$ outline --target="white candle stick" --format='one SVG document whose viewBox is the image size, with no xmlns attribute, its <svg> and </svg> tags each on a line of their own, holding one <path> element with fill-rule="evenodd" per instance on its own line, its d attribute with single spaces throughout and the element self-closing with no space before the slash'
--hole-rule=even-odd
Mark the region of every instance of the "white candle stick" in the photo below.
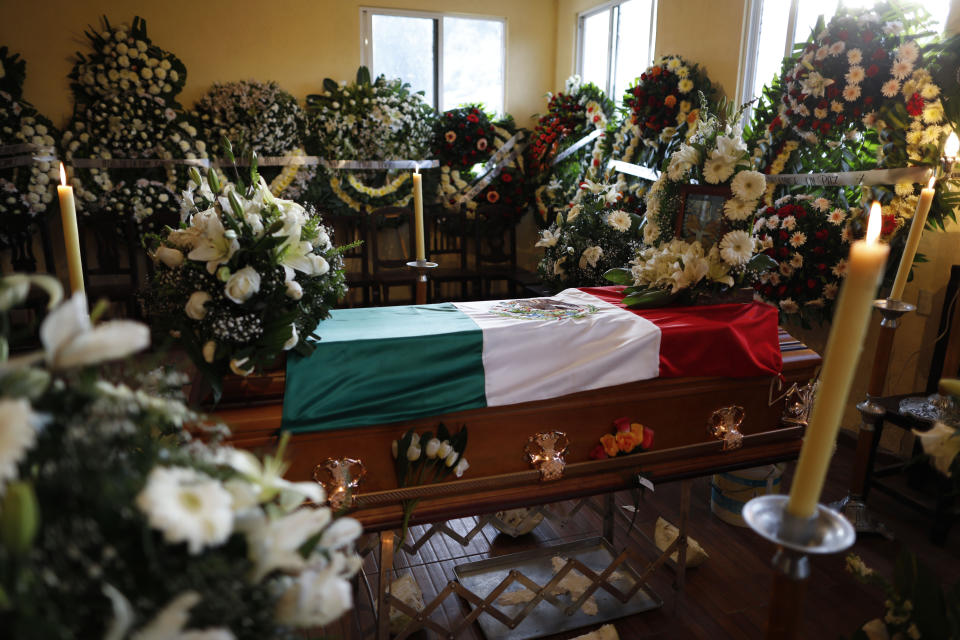
<svg viewBox="0 0 960 640">
<path fill-rule="evenodd" d="M 84 292 L 84 286 L 81 261 L 79 233 L 77 224 L 75 202 L 72 186 L 67 185 L 66 176 L 64 165 L 60 162 L 61 185 L 57 186 L 61 212 L 62 222 L 71 289 L 72 293 Z"/>
<path fill-rule="evenodd" d="M 934 185 L 936 177 L 931 177 L 928 186 L 922 190 L 917 204 L 917 208 L 913 217 L 909 233 L 900 262 L 895 280 L 889 296 L 893 300 L 901 300 L 903 293 L 922 234 L 935 192 Z"/>
<path fill-rule="evenodd" d="M 866 239 L 852 243 L 847 265 L 846 277 L 841 289 L 826 349 L 819 388 L 805 436 L 791 489 L 787 511 L 795 517 L 805 519 L 815 515 L 827 471 L 868 326 L 873 303 L 889 252 L 889 247 L 878 242 L 881 224 L 880 204 L 874 201 L 871 210 Z"/>
<path fill-rule="evenodd" d="M 416 260 L 421 262 L 425 260 L 425 251 L 424 228 L 423 214 L 422 191 L 422 177 L 419 171 L 419 167 L 416 167 L 415 172 L 412 176 L 413 182 L 413 193 L 415 220 Z"/>
</svg>

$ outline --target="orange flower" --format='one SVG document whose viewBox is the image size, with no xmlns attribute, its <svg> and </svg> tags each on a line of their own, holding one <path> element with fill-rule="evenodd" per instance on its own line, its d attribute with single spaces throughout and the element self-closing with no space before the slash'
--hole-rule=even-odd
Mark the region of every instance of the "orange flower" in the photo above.
<svg viewBox="0 0 960 640">
<path fill-rule="evenodd" d="M 603 446 L 604 450 L 609 457 L 615 457 L 620 450 L 616 439 L 610 434 L 606 434 L 600 438 L 600 441 Z"/>
<path fill-rule="evenodd" d="M 633 422 L 630 426 L 630 431 L 636 435 L 641 442 L 642 442 L 644 434 L 644 427 L 641 423 Z"/>
<path fill-rule="evenodd" d="M 660 75 L 662 71 L 660 67 L 658 66 L 654 66 L 651 70 L 651 75 L 655 76 L 655 77 Z"/>
<path fill-rule="evenodd" d="M 617 446 L 621 452 L 629 453 L 641 443 L 641 438 L 637 436 L 637 434 L 631 431 L 618 433 L 615 438 Z"/>
<path fill-rule="evenodd" d="M 692 124 L 698 120 L 699 116 L 699 109 L 691 110 L 687 116 L 687 123 Z"/>
<path fill-rule="evenodd" d="M 664 100 L 664 104 L 668 107 L 672 107 L 676 105 L 677 100 L 675 96 L 671 94 L 671 95 L 666 96 Z"/>
</svg>

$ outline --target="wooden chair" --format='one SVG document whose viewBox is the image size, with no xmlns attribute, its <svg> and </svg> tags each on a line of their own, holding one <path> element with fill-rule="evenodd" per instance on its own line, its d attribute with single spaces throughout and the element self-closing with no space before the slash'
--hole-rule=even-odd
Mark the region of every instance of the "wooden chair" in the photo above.
<svg viewBox="0 0 960 640">
<path fill-rule="evenodd" d="M 406 265 L 413 259 L 415 248 L 415 229 L 412 209 L 408 207 L 388 206 L 369 211 L 366 222 L 370 231 L 369 235 L 370 239 L 374 304 L 388 306 L 390 302 L 390 290 L 395 287 L 410 287 L 410 298 L 401 302 L 414 304 L 416 294 L 417 272 Z M 391 247 L 386 242 L 387 234 L 396 232 L 398 243 Z M 406 234 L 406 245 L 403 241 Z"/>
<path fill-rule="evenodd" d="M 430 299 L 436 301 L 453 299 L 462 300 L 469 299 L 471 290 L 476 290 L 479 282 L 479 274 L 469 266 L 469 237 L 466 216 L 463 210 L 454 211 L 448 210 L 438 204 L 425 206 L 425 237 L 427 259 L 440 265 L 428 274 L 432 285 Z M 459 296 L 442 295 L 442 288 L 444 284 L 459 285 Z"/>
<path fill-rule="evenodd" d="M 78 222 L 81 244 L 81 259 L 86 293 L 92 307 L 99 299 L 105 298 L 121 308 L 113 310 L 131 318 L 138 318 L 142 315 L 137 298 L 142 272 L 140 261 L 145 258 L 145 253 L 141 248 L 139 233 L 132 217 L 101 216 L 95 217 L 79 217 Z"/>
<path fill-rule="evenodd" d="M 901 413 L 899 404 L 903 399 L 917 396 L 924 397 L 936 392 L 940 377 L 960 377 L 960 265 L 953 265 L 947 288 L 937 334 L 940 338 L 936 344 L 926 386 L 922 393 L 891 396 L 877 400 L 885 408 L 885 414 L 876 426 L 869 459 L 865 494 L 873 487 L 932 517 L 933 523 L 929 538 L 936 544 L 943 544 L 953 523 L 960 515 L 960 506 L 956 505 L 950 480 L 927 464 L 911 464 L 910 460 L 878 466 L 875 459 L 884 424 L 888 423 L 900 428 L 924 431 L 930 428 L 932 423 Z M 923 452 L 917 440 L 912 451 L 914 459 Z"/>
<path fill-rule="evenodd" d="M 517 258 L 517 237 L 515 224 L 504 223 L 501 234 L 485 232 L 483 225 L 475 225 L 476 231 L 475 237 L 476 261 L 480 284 L 479 295 L 488 300 L 493 294 L 493 283 L 499 281 L 505 282 L 509 297 L 516 297 L 520 294 L 527 296 L 540 295 L 536 287 L 540 280 L 535 273 L 518 267 Z M 505 219 L 516 215 L 512 207 L 498 204 L 488 205 L 479 205 L 477 212 L 478 218 L 483 216 L 490 220 Z"/>
<path fill-rule="evenodd" d="M 360 295 L 360 306 L 370 306 L 372 297 L 371 293 L 375 283 L 371 275 L 369 262 L 370 244 L 367 215 L 363 214 L 351 215 L 342 215 L 327 214 L 322 218 L 325 224 L 332 227 L 334 245 L 343 246 L 358 241 L 360 245 L 344 252 L 343 256 L 346 281 L 349 289 L 359 291 Z"/>
</svg>

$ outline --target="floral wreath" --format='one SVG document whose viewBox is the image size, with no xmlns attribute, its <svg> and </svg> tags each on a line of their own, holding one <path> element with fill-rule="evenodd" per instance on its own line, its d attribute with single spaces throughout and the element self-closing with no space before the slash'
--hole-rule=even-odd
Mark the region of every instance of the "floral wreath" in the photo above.
<svg viewBox="0 0 960 640">
<path fill-rule="evenodd" d="M 604 131 L 615 112 L 614 103 L 594 83 L 582 83 L 579 76 L 573 76 L 566 81 L 565 91 L 549 96 L 547 113 L 540 117 L 527 150 L 528 172 L 539 185 L 535 190 L 536 218 L 539 227 L 548 227 L 554 219 L 557 212 L 569 204 L 583 179 L 595 180 L 602 169 L 602 148 L 597 140 L 592 141 L 557 164 L 553 164 L 555 158 L 565 149 L 595 130 Z"/>
<path fill-rule="evenodd" d="M 22 87 L 25 75 L 25 64 L 17 54 L 8 55 L 6 46 L 0 49 L 0 121 L 0 147 L 8 145 L 33 145 L 41 149 L 21 152 L 26 155 L 52 156 L 55 152 L 57 132 L 51 121 L 42 115 L 30 104 L 22 100 Z M 29 232 L 32 221 L 47 212 L 54 199 L 54 188 L 59 177 L 56 165 L 52 160 L 41 160 L 18 166 L 0 169 L 0 216 L 5 221 L 3 231 L 0 235 L 0 242 L 6 243 L 10 236 Z"/>
<path fill-rule="evenodd" d="M 197 130 L 183 114 L 161 98 L 142 93 L 124 93 L 110 96 L 89 105 L 69 125 L 62 138 L 62 146 L 67 163 L 80 159 L 102 160 L 107 165 L 116 158 L 133 160 L 180 159 L 200 160 L 207 157 L 207 144 L 196 138 Z M 177 193 L 186 186 L 188 171 L 181 165 L 171 162 L 160 167 L 144 168 L 119 168 L 108 166 L 75 169 L 72 181 L 77 190 L 81 213 L 95 216 L 112 213 L 131 213 L 138 223 L 144 223 L 151 216 L 136 204 L 150 204 L 151 213 L 178 212 L 179 208 L 175 199 L 161 198 L 163 194 Z"/>
<path fill-rule="evenodd" d="M 197 123 L 201 138 L 211 148 L 216 148 L 221 139 L 229 139 L 242 154 L 245 147 L 262 157 L 281 156 L 305 156 L 304 143 L 306 131 L 306 117 L 296 98 L 279 87 L 276 82 L 239 81 L 227 83 L 216 83 L 196 104 L 191 116 Z M 260 166 L 259 171 L 269 182 L 271 191 L 275 196 L 298 197 L 315 172 L 315 167 L 293 164 L 281 168 Z"/>
<path fill-rule="evenodd" d="M 680 295 L 695 296 L 702 293 L 721 293 L 739 284 L 750 284 L 759 272 L 772 268 L 775 264 L 767 254 L 757 253 L 757 244 L 753 233 L 755 212 L 765 191 L 766 183 L 763 174 L 750 169 L 750 155 L 743 141 L 735 132 L 740 113 L 722 120 L 702 107 L 696 133 L 670 156 L 666 169 L 647 193 L 643 246 L 630 262 L 630 267 L 612 270 L 606 274 L 608 280 L 628 286 L 624 302 L 629 306 L 651 306 L 665 303 Z M 710 248 L 697 240 L 689 241 L 675 236 L 675 224 L 681 208 L 681 186 L 693 183 L 729 187 L 732 195 L 723 204 L 723 236 Z"/>
<path fill-rule="evenodd" d="M 119 91 L 140 91 L 169 100 L 181 92 L 186 81 L 186 67 L 176 56 L 155 46 L 147 35 L 146 20 L 136 16 L 131 25 L 122 24 L 112 27 L 105 15 L 102 19 L 103 27 L 99 32 L 92 27 L 85 33 L 94 51 L 87 55 L 76 53 L 76 62 L 69 76 L 75 97 L 80 103 L 88 103 L 111 95 Z"/>
<path fill-rule="evenodd" d="M 797 321 L 805 327 L 830 321 L 840 284 L 845 275 L 851 237 L 850 219 L 844 202 L 836 203 L 825 197 L 801 194 L 779 198 L 772 206 L 764 207 L 756 218 L 755 229 L 761 250 L 779 263 L 776 269 L 762 272 L 754 286 L 764 299 L 777 306 L 785 320 Z"/>
<path fill-rule="evenodd" d="M 538 271 L 545 285 L 555 292 L 570 287 L 603 285 L 605 272 L 626 263 L 635 252 L 639 242 L 641 216 L 620 208 L 621 195 L 614 185 L 605 185 L 585 180 L 565 212 L 558 213 L 554 224 L 541 232 L 541 238 L 534 246 L 544 248 L 544 254 L 538 265 Z"/>
<path fill-rule="evenodd" d="M 410 86 L 399 79 L 389 80 L 381 75 L 372 81 L 367 67 L 360 67 L 353 83 L 338 83 L 328 78 L 323 81 L 323 93 L 307 95 L 307 111 L 309 134 L 306 147 L 309 153 L 330 160 L 355 160 L 362 161 L 427 158 L 432 148 L 434 111 L 423 99 L 421 94 L 410 91 Z M 334 209 L 359 212 L 363 206 L 374 207 L 408 203 L 412 197 L 411 182 L 403 177 L 409 171 L 344 171 L 320 169 L 308 188 L 306 198 L 314 202 L 323 202 Z"/>
<path fill-rule="evenodd" d="M 756 144 L 755 164 L 768 174 L 782 173 L 789 163 L 792 172 L 819 171 L 826 163 L 843 170 L 937 164 L 942 142 L 950 132 L 939 87 L 930 71 L 941 65 L 942 50 L 921 47 L 918 41 L 928 25 L 926 13 L 885 2 L 869 10 L 841 9 L 826 26 L 819 23 L 807 44 L 795 55 L 785 60 L 780 77 L 764 90 L 748 137 Z M 874 187 L 875 194 L 894 215 L 899 229 L 914 213 L 919 187 L 905 183 L 894 188 Z M 929 213 L 932 224 L 942 225 L 943 216 L 952 216 L 952 208 L 940 196 Z M 773 202 L 776 185 L 770 184 L 764 201 L 769 205 Z"/>
</svg>

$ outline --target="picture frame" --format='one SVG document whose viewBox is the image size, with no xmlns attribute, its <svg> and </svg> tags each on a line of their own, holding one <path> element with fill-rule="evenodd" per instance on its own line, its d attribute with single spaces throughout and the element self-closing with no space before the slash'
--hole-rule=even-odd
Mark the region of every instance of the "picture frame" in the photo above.
<svg viewBox="0 0 960 640">
<path fill-rule="evenodd" d="M 706 250 L 718 242 L 727 230 L 723 210 L 725 202 L 733 196 L 729 186 L 720 186 L 687 184 L 680 186 L 680 203 L 675 222 L 675 237 L 689 242 L 698 241 Z"/>
</svg>

